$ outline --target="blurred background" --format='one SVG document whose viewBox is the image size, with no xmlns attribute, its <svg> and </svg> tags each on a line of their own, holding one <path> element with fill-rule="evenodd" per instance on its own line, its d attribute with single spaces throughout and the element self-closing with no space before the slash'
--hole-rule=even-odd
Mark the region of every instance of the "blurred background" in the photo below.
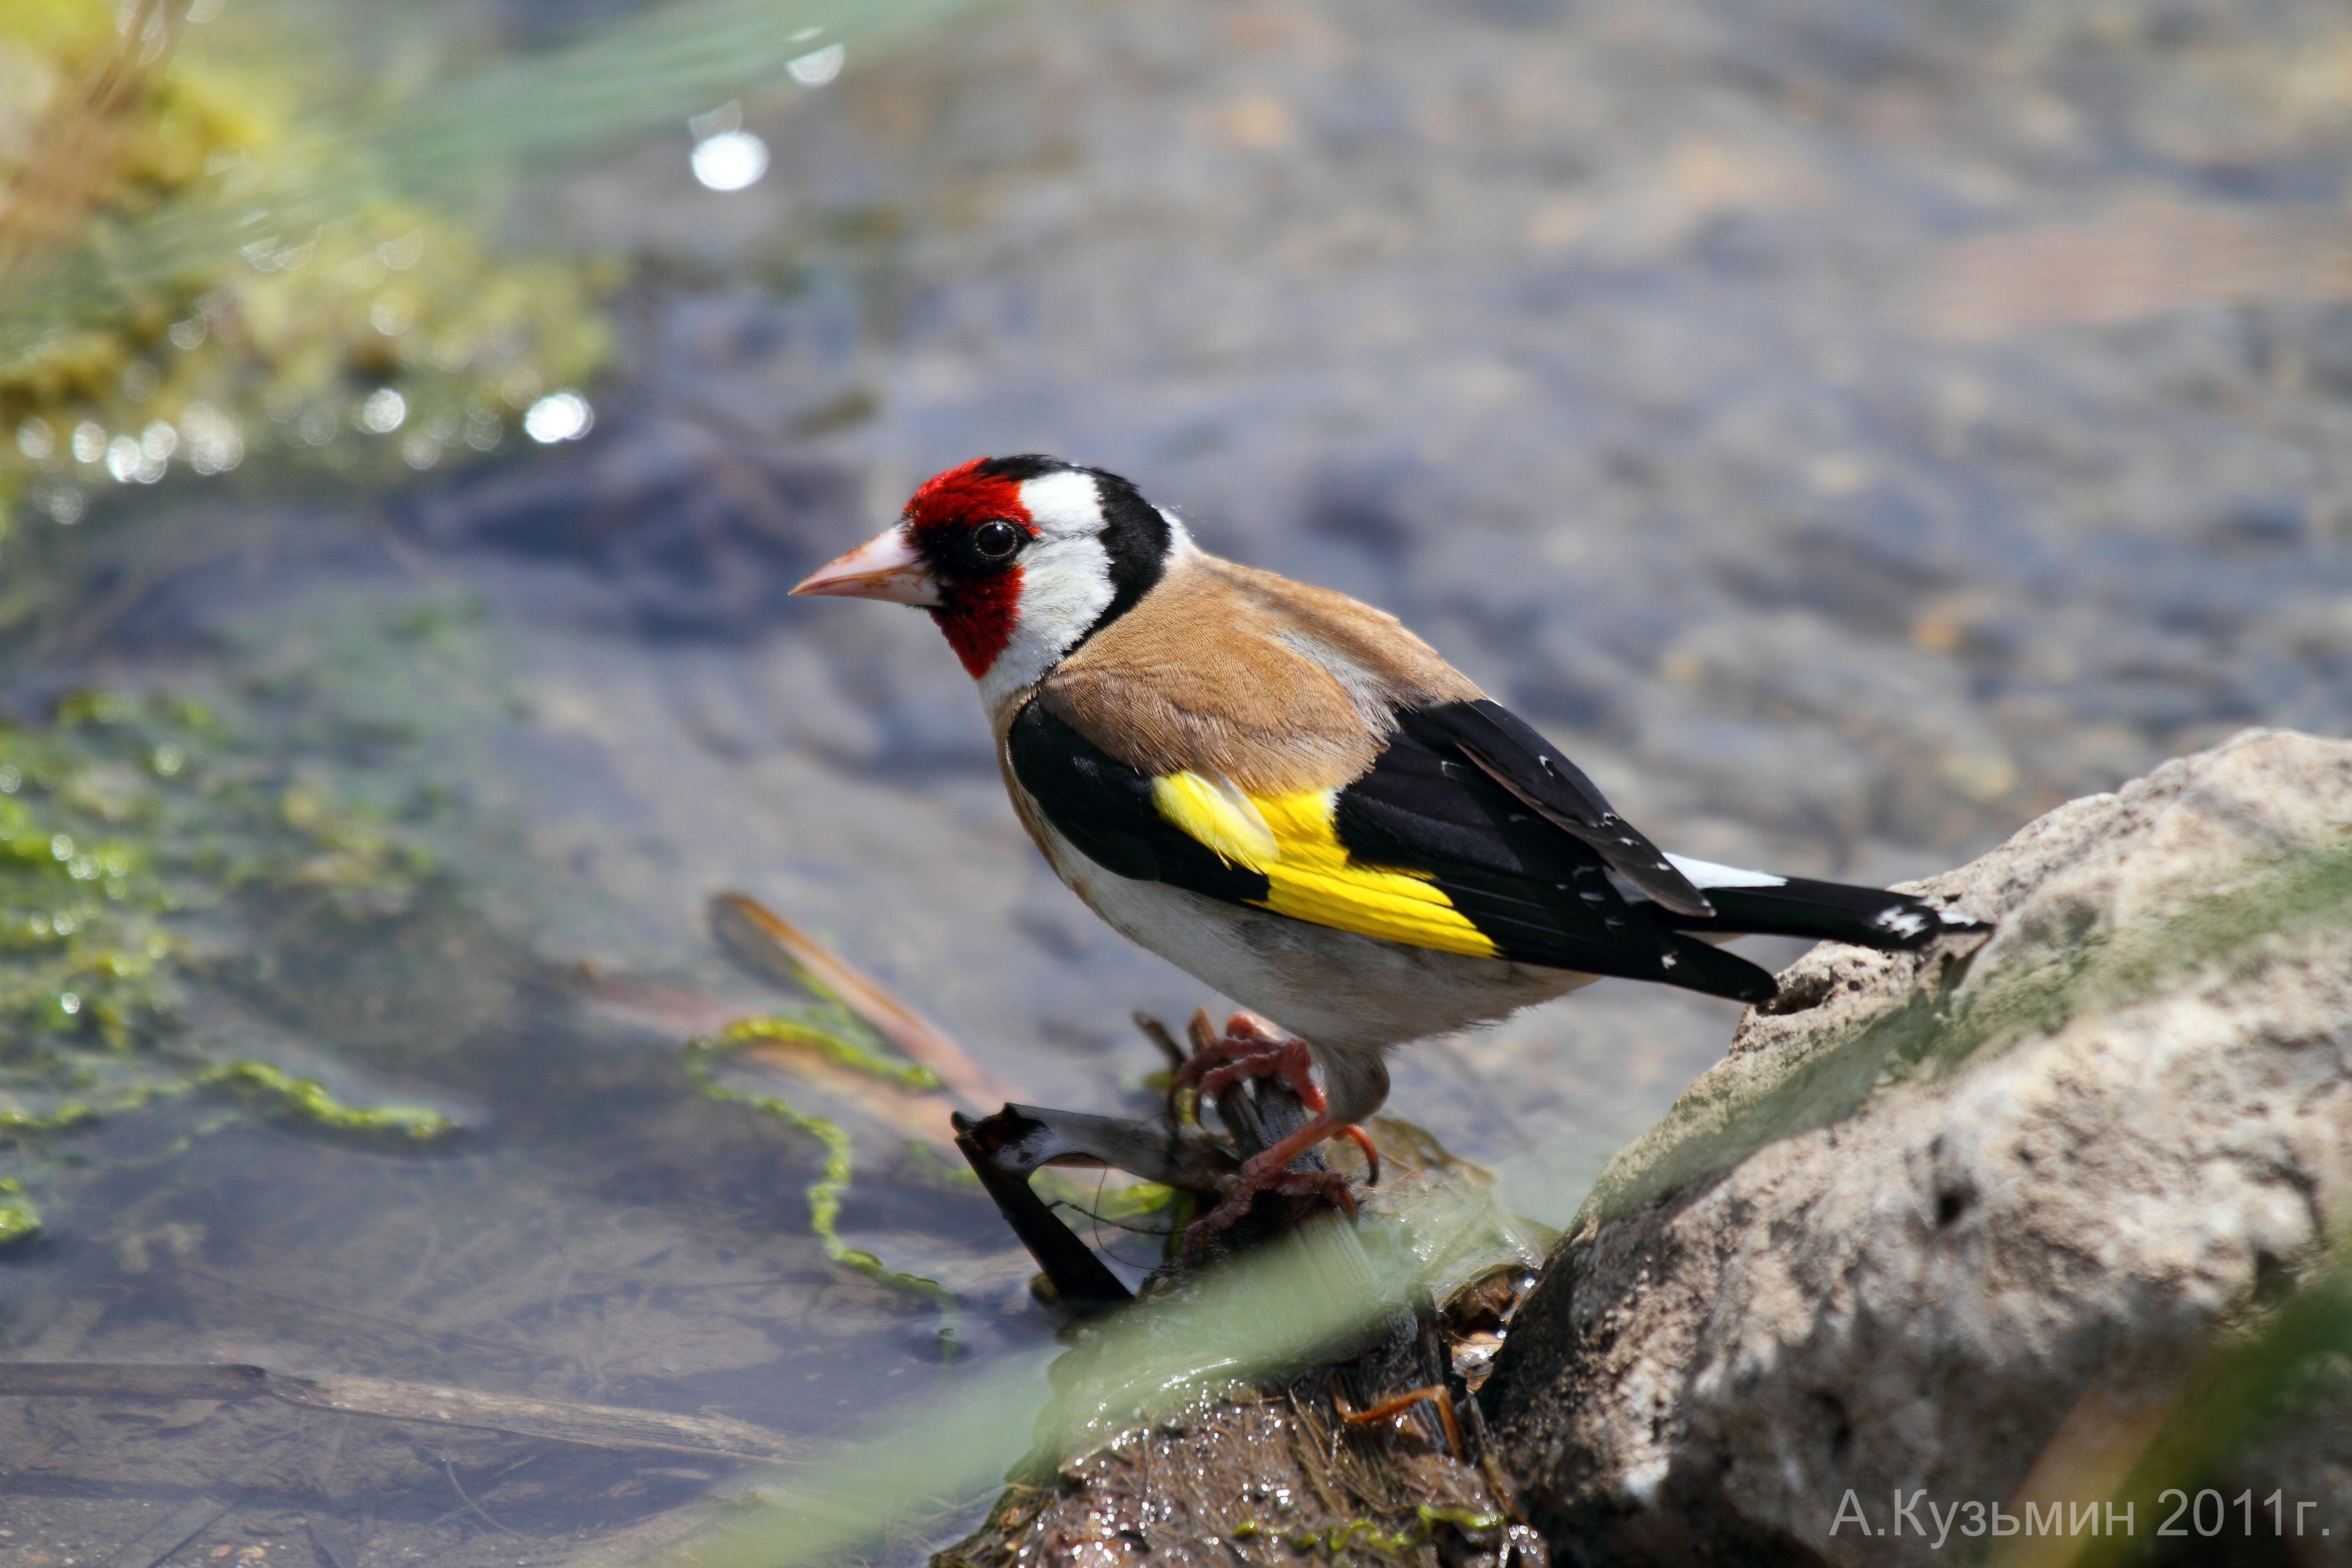
<svg viewBox="0 0 2352 1568">
<path fill-rule="evenodd" d="M 1098 925 L 1045 871 L 1006 806 L 971 685 L 921 616 L 784 597 L 799 575 L 884 524 L 923 476 L 976 455 L 1040 449 L 1127 474 L 1216 550 L 1390 608 L 1570 751 L 1652 837 L 1700 858 L 1875 882 L 1952 867 L 2045 810 L 2253 724 L 2344 734 L 2352 695 L 2352 22 L 2326 0 L 451 0 L 393 8 L 263 0 L 13 0 L 0 36 L 0 1338 L 11 1360 L 237 1361 L 740 1418 L 816 1442 L 1054 1335 L 1026 1257 L 937 1142 L 938 1099 L 824 1000 L 730 967 L 704 924 L 711 893 L 749 891 L 868 971 L 1032 1102 L 1144 1114 L 1158 1059 L 1127 1019 L 1213 1000 Z M 0 1563 L 95 1561 L 194 1496 L 230 1499 L 186 1552 L 250 1560 L 555 1562 L 698 1497 L 724 1468 L 204 1402 L 109 1412 L 77 1401 L 0 1401 Z M 1391 1110 L 1464 1161 L 1511 1164 L 1510 1205 L 1561 1224 L 1596 1168 L 1723 1049 L 1735 1008 L 1618 982 L 1400 1062 Z M 1155 1244 L 1099 1223 L 1087 1232 L 1140 1268 Z"/>
</svg>

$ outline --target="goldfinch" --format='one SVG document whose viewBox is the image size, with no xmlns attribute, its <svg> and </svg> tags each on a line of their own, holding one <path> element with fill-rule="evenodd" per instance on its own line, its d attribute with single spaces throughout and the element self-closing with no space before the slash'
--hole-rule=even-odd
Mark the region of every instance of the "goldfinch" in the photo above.
<svg viewBox="0 0 2352 1568">
<path fill-rule="evenodd" d="M 1899 893 L 1746 871 L 1659 852 L 1546 737 L 1499 706 L 1393 617 L 1345 596 L 1209 555 L 1124 478 L 1037 454 L 974 460 L 928 479 L 891 528 L 805 578 L 793 592 L 870 598 L 924 608 L 978 685 L 1013 806 L 1058 877 L 1111 927 L 1306 1041 L 1320 1077 L 1319 1115 L 1247 1164 L 1219 1215 L 1235 1216 L 1256 1191 L 1316 1184 L 1285 1170 L 1304 1150 L 1370 1115 L 1389 1093 L 1385 1053 L 1406 1042 L 1497 1019 L 1610 974 L 1654 981 L 1754 1004 L 1775 995 L 1770 973 L 1711 944 L 1737 933 L 1772 933 L 1904 950 L 1975 924 Z M 1303 1081 L 1305 1056 L 1265 1030 L 1238 1028 L 1219 1073 L 1280 1071 Z"/>
</svg>

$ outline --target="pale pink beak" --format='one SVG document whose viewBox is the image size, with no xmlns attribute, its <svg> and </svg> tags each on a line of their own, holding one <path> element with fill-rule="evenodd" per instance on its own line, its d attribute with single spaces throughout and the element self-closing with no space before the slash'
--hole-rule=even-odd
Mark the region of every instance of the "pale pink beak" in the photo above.
<svg viewBox="0 0 2352 1568">
<path fill-rule="evenodd" d="M 816 571 L 790 590 L 793 595 L 855 596 L 918 606 L 936 607 L 941 605 L 939 584 L 914 549 L 904 525 L 895 526 Z"/>
</svg>

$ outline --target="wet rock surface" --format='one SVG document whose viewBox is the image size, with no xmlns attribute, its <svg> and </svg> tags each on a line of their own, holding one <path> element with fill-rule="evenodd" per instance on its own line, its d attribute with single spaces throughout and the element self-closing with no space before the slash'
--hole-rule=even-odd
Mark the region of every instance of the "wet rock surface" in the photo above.
<svg viewBox="0 0 2352 1568">
<path fill-rule="evenodd" d="M 1440 1564 L 1490 1563 L 1507 1550 L 1534 1568 L 1548 1563 L 1540 1540 L 1513 1520 L 1504 1496 L 1468 1452 L 1455 1453 L 1433 1404 L 1425 1401 L 1380 1424 L 1350 1425 L 1343 1413 L 1367 1410 L 1400 1392 L 1449 1382 L 1445 1336 L 1437 1321 L 1407 1313 L 1386 1342 L 1339 1366 L 1322 1366 L 1276 1388 L 1232 1387 L 1045 1472 L 1018 1477 L 975 1534 L 933 1557 L 933 1568 L 1003 1568 L 1025 1563 L 1288 1563 L 1309 1552 Z"/>
<path fill-rule="evenodd" d="M 1207 1380 L 1189 1403 L 1149 1419 L 1102 1419 L 1122 1403 L 1104 1400 L 1074 1429 L 1113 1427 L 1108 1442 L 1040 1442 L 977 1531 L 933 1558 L 933 1568 L 1003 1568 L 1027 1562 L 1283 1563 L 1307 1550 L 1455 1564 L 1516 1555 L 1531 1568 L 1549 1563 L 1542 1542 L 1519 1515 L 1471 1397 L 1485 1380 L 1507 1321 L 1534 1281 L 1535 1240 L 1507 1221 L 1490 1240 L 1503 1260 L 1475 1267 L 1437 1301 L 1429 1290 L 1272 1378 Z M 1197 1290 L 1219 1270 L 1303 1225 L 1320 1227 L 1320 1244 L 1361 1262 L 1361 1242 L 1318 1194 L 1265 1194 L 1202 1253 L 1180 1247 L 1131 1300 L 1088 1289 L 1102 1268 L 1025 1186 L 1027 1172 L 1049 1154 L 1083 1147 L 1111 1165 L 1198 1192 L 1192 1213 L 1214 1207 L 1224 1175 L 1210 1166 L 1197 1126 L 1181 1145 L 1172 1128 L 1009 1108 L 985 1123 L 961 1125 L 959 1144 L 1066 1302 L 1139 1313 L 1199 1311 Z M 1279 1075 L 1236 1079 L 1212 1098 L 1236 1156 L 1246 1159 L 1307 1122 L 1309 1114 Z M 1365 1187 L 1358 1215 L 1382 1231 L 1437 1186 L 1484 1173 L 1422 1167 L 1388 1123 L 1387 1184 Z M 1061 1402 L 1086 1409 L 1090 1330 L 1082 1326 L 1055 1383 Z M 1196 1048 L 1213 1041 L 1205 1016 L 1187 1030 Z M 1475 1221 L 1444 1227 L 1456 1246 L 1483 1227 Z M 1290 1288 L 1313 1290 L 1312 1273 L 1300 1271 Z M 1328 1168 L 1312 1150 L 1295 1167 Z"/>
<path fill-rule="evenodd" d="M 1990 855 L 1920 884 L 1999 928 L 1915 956 L 1823 946 L 1782 977 L 1783 1000 L 1744 1019 L 1727 1059 L 1692 1085 L 1665 1121 L 1614 1161 L 1517 1315 L 1484 1398 L 1523 1507 L 1568 1560 L 1626 1563 L 1926 1563 L 1933 1540 L 1896 1525 L 1893 1499 L 1923 1493 L 1938 1507 L 2101 1500 L 2117 1477 L 2083 1454 L 2183 1415 L 2182 1388 L 2217 1328 L 2252 1333 L 2344 1229 L 2352 1188 L 2352 940 L 2343 925 L 2352 745 L 2258 731 L 2042 816 Z M 2219 1460 L 2219 1473 L 2186 1482 L 2284 1490 L 2341 1516 L 2341 1421 Z M 2294 1561 L 2343 1562 L 2352 1543 L 2312 1522 Z M 1861 1510 L 1832 1533 L 1850 1492 Z"/>
</svg>

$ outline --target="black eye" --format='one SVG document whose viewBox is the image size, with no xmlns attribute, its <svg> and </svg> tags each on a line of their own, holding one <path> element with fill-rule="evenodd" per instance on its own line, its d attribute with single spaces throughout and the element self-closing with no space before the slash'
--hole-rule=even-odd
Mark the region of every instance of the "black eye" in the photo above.
<svg viewBox="0 0 2352 1568">
<path fill-rule="evenodd" d="M 1001 520 L 992 520 L 981 523 L 973 529 L 971 538 L 973 550 L 983 561 L 1000 563 L 1010 560 L 1024 541 L 1025 536 L 1022 531 L 1010 522 Z"/>
</svg>

